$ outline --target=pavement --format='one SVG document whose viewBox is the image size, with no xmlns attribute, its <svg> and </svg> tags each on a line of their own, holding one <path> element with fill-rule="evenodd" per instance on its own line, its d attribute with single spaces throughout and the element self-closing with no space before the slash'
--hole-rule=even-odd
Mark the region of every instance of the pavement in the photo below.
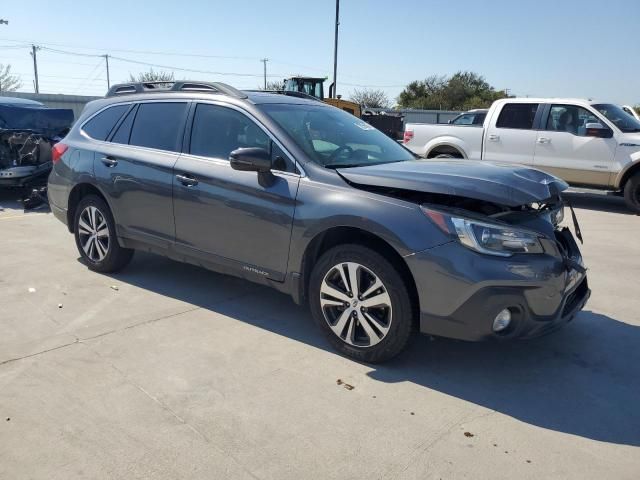
<svg viewBox="0 0 640 480">
<path fill-rule="evenodd" d="M 525 342 L 487 344 L 417 336 L 405 354 L 381 366 L 361 364 L 337 355 L 312 323 L 309 312 L 275 291 L 243 281 L 147 254 L 137 254 L 128 269 L 114 276 L 92 273 L 80 262 L 71 234 L 46 211 L 25 212 L 5 194 L 0 203 L 0 479 L 336 479 L 543 479 L 640 479 L 640 303 L 637 285 L 640 268 L 640 217 L 629 214 L 619 198 L 576 193 L 568 195 L 576 208 L 585 239 L 583 250 L 593 294 L 585 310 L 569 326 L 547 337 Z"/>
</svg>

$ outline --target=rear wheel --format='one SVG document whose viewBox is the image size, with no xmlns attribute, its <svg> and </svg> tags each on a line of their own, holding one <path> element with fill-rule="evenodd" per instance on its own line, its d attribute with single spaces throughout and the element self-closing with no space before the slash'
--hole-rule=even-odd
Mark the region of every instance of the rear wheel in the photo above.
<svg viewBox="0 0 640 480">
<path fill-rule="evenodd" d="M 108 206 L 100 197 L 93 195 L 88 195 L 81 200 L 75 211 L 74 226 L 74 232 L 77 248 L 84 261 L 91 270 L 106 273 L 118 271 L 129 263 L 133 254 L 133 250 L 124 248 L 119 245 L 115 233 L 115 222 Z"/>
<path fill-rule="evenodd" d="M 373 363 L 385 361 L 399 354 L 405 347 L 410 338 L 413 323 L 411 303 L 406 284 L 393 265 L 377 252 L 358 245 L 342 245 L 329 250 L 320 258 L 311 275 L 309 295 L 313 318 L 323 331 L 332 345 L 340 352 L 355 359 Z"/>
<path fill-rule="evenodd" d="M 640 172 L 635 174 L 626 182 L 624 190 L 624 195 L 625 201 L 629 208 L 635 212 L 640 214 Z"/>
</svg>

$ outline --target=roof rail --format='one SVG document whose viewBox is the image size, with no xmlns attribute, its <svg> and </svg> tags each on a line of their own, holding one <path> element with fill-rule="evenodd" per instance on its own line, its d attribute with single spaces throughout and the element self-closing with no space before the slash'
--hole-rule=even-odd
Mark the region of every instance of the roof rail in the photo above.
<svg viewBox="0 0 640 480">
<path fill-rule="evenodd" d="M 256 92 L 263 93 L 278 94 L 300 98 L 322 102 L 322 100 L 317 97 L 301 92 L 282 90 L 245 90 L 245 92 Z"/>
<path fill-rule="evenodd" d="M 139 82 L 133 82 L 113 85 L 107 92 L 106 97 L 111 97 L 121 95 L 144 93 L 183 92 L 198 92 L 219 93 L 238 98 L 247 98 L 246 94 L 227 84 L 220 82 L 212 82 L 190 81 L 185 80 L 183 81 L 161 81 Z"/>
</svg>

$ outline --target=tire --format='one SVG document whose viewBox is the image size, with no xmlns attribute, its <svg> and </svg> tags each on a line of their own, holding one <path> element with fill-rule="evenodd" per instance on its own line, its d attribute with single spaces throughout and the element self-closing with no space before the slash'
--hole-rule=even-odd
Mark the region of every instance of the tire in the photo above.
<svg viewBox="0 0 640 480">
<path fill-rule="evenodd" d="M 640 213 L 640 171 L 628 179 L 625 185 L 624 192 L 624 198 L 627 205 L 630 209 L 637 213 Z"/>
<path fill-rule="evenodd" d="M 456 157 L 455 157 L 451 154 L 439 154 L 433 157 L 434 158 L 458 158 Z"/>
<path fill-rule="evenodd" d="M 103 199 L 94 195 L 89 195 L 81 199 L 76 209 L 74 219 L 74 234 L 77 247 L 82 258 L 89 269 L 103 273 L 109 273 L 119 271 L 129 263 L 135 251 L 120 246 L 115 233 L 115 224 L 111 211 Z"/>
<path fill-rule="evenodd" d="M 390 262 L 373 250 L 357 245 L 342 245 L 333 248 L 323 254 L 314 267 L 310 277 L 309 294 L 310 307 L 314 320 L 325 334 L 333 347 L 341 353 L 356 360 L 371 363 L 383 362 L 396 356 L 406 347 L 413 329 L 413 310 L 407 286 L 402 276 Z M 354 272 L 360 295 L 355 295 L 347 284 L 351 284 Z M 380 285 L 374 291 L 374 285 Z"/>
</svg>

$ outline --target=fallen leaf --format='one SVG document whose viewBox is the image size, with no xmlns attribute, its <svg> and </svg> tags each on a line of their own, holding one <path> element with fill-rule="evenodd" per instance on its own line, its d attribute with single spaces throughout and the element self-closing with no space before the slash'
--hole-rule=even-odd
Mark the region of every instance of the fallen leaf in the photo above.
<svg viewBox="0 0 640 480">
<path fill-rule="evenodd" d="M 467 437 L 474 437 L 474 434 L 470 432 L 464 432 L 464 435 Z"/>
</svg>

